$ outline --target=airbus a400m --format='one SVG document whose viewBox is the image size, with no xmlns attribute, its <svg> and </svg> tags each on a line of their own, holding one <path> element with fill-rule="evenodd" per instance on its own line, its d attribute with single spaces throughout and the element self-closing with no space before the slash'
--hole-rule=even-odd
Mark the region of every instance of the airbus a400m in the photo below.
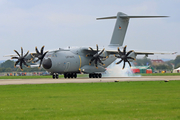
<svg viewBox="0 0 180 120">
<path fill-rule="evenodd" d="M 107 67 L 113 62 L 117 59 L 121 59 L 116 63 L 119 64 L 123 61 L 123 69 L 125 68 L 125 64 L 126 62 L 131 66 L 131 62 L 137 58 L 135 57 L 139 54 L 150 55 L 156 54 L 153 52 L 144 52 L 134 51 L 132 50 L 127 52 L 126 50 L 126 46 L 122 48 L 124 40 L 129 21 L 130 18 L 149 18 L 164 17 L 168 17 L 166 16 L 129 16 L 121 12 L 120 12 L 115 16 L 109 17 L 97 18 L 97 20 L 104 19 L 116 19 L 116 21 L 111 41 L 110 42 L 109 46 L 108 46 L 104 48 L 100 48 L 96 44 L 96 48 L 88 47 L 70 48 L 66 49 L 59 48 L 58 50 L 44 52 L 44 45 L 39 52 L 36 46 L 35 51 L 37 52 L 35 53 L 29 53 L 29 50 L 24 56 L 23 51 L 22 47 L 21 49 L 21 54 L 20 54 L 15 50 L 13 51 L 15 51 L 17 55 L 13 56 L 12 59 L 17 59 L 16 63 L 15 61 L 15 66 L 20 63 L 20 69 L 23 70 L 22 65 L 23 64 L 28 67 L 30 67 L 25 63 L 33 62 L 35 63 L 39 61 L 39 68 L 42 65 L 43 68 L 52 74 L 52 77 L 58 79 L 59 74 L 64 74 L 64 78 L 76 78 L 78 73 L 80 73 L 89 74 L 89 78 L 100 78 L 102 77 L 102 73 L 105 72 Z"/>
</svg>

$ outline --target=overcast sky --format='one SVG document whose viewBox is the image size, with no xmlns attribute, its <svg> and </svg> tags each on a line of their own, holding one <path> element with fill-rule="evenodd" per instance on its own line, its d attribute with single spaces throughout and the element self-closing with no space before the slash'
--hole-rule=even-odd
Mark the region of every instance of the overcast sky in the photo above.
<svg viewBox="0 0 180 120">
<path fill-rule="evenodd" d="M 20 48 L 23 47 L 25 51 L 34 51 L 36 45 L 39 49 L 45 44 L 45 50 L 60 48 L 65 48 L 69 46 L 96 46 L 97 43 L 100 47 L 108 45 L 112 36 L 113 28 L 114 30 L 115 19 L 109 20 L 101 20 L 97 21 L 96 18 L 99 17 L 112 16 L 117 15 L 117 12 L 123 12 L 129 15 L 160 15 L 171 16 L 167 18 L 135 19 L 131 19 L 129 24 L 124 43 L 124 46 L 127 45 L 129 49 L 136 49 L 150 51 L 177 51 L 178 53 L 172 56 L 166 56 L 156 55 L 151 58 L 170 58 L 174 59 L 176 55 L 180 54 L 180 44 L 179 40 L 180 36 L 180 0 L 65 0 L 0 0 L 0 60 L 10 59 L 2 56 L 9 54 L 13 54 L 16 53 L 12 50 L 16 50 L 20 52 Z"/>
</svg>

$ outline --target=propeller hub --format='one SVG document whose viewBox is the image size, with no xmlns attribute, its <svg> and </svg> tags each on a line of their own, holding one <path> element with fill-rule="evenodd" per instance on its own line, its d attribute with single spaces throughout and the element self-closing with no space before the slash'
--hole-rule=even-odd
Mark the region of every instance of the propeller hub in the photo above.
<svg viewBox="0 0 180 120">
<path fill-rule="evenodd" d="M 17 59 L 20 61 L 21 61 L 25 58 L 22 56 L 21 56 Z"/>
<path fill-rule="evenodd" d="M 126 55 L 122 55 L 121 58 L 122 59 L 124 60 L 126 57 Z"/>
</svg>

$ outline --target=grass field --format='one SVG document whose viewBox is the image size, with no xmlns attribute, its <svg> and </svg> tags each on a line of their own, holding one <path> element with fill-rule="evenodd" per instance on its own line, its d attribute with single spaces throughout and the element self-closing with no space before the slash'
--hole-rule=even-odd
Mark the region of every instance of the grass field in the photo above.
<svg viewBox="0 0 180 120">
<path fill-rule="evenodd" d="M 0 79 L 41 79 L 52 78 L 52 75 L 49 75 L 45 76 L 0 76 Z M 78 74 L 77 77 L 88 77 L 88 75 L 84 74 L 85 75 Z M 59 75 L 59 78 L 64 78 L 64 76 L 63 75 Z"/>
<path fill-rule="evenodd" d="M 176 120 L 180 119 L 180 81 L 172 81 L 168 82 L 158 81 L 148 81 L 144 82 L 128 82 L 106 83 L 80 83 L 58 84 L 50 84 L 28 85 L 6 85 L 0 86 L 0 120 L 61 120 L 114 120 Z"/>
</svg>

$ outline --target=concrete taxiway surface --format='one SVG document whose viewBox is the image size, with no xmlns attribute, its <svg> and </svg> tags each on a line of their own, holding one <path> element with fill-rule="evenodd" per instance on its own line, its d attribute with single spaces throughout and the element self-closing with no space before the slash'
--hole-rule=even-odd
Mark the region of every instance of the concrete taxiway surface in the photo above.
<svg viewBox="0 0 180 120">
<path fill-rule="evenodd" d="M 180 76 L 143 76 L 141 77 L 112 77 L 96 78 L 84 78 L 68 79 L 61 78 L 59 79 L 0 79 L 0 85 L 4 85 L 17 84 L 40 84 L 57 83 L 85 83 L 102 82 L 111 82 L 120 81 L 118 82 L 125 81 L 157 81 L 174 80 L 180 80 Z"/>
</svg>

